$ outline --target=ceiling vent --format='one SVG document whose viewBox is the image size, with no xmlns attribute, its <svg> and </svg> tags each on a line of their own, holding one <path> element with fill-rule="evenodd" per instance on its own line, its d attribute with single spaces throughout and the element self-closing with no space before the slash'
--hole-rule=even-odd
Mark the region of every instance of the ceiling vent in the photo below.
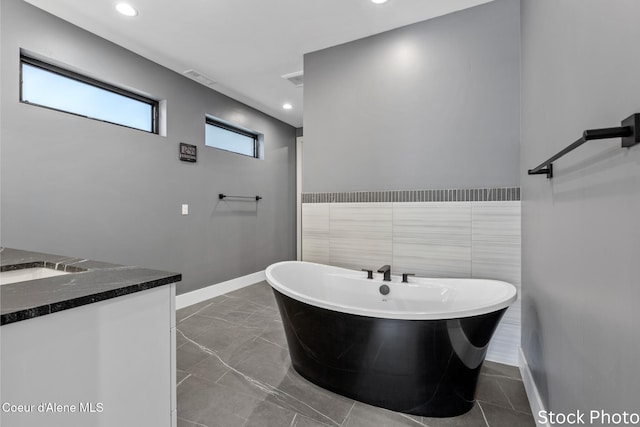
<svg viewBox="0 0 640 427">
<path fill-rule="evenodd" d="M 300 71 L 292 73 L 283 75 L 281 77 L 288 80 L 297 87 L 302 87 L 304 83 L 303 80 L 304 76 L 303 71 Z"/>
<path fill-rule="evenodd" d="M 208 77 L 192 69 L 191 69 L 184 72 L 182 73 L 186 76 L 206 86 L 212 86 L 216 84 L 216 82 Z"/>
</svg>

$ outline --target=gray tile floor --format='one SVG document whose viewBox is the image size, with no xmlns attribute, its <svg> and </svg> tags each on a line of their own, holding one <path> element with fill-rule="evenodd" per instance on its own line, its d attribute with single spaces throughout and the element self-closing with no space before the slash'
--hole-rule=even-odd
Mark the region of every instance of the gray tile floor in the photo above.
<svg viewBox="0 0 640 427">
<path fill-rule="evenodd" d="M 320 426 L 359 427 L 388 427 L 411 426 L 448 427 L 535 427 L 521 379 L 517 368 L 489 362 L 485 362 L 478 386 L 476 406 L 464 416 L 443 419 L 413 416 L 386 410 L 360 403 L 317 387 L 299 376 L 291 366 L 281 321 L 271 289 L 265 281 L 177 311 L 177 381 L 178 427 L 281 427 L 316 427 Z"/>
</svg>

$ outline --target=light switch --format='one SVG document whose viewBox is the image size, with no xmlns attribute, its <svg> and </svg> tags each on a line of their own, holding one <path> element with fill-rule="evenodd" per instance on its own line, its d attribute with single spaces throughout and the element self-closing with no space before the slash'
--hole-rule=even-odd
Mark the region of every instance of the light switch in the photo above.
<svg viewBox="0 0 640 427">
<path fill-rule="evenodd" d="M 189 211 L 189 207 L 188 204 L 182 204 L 182 215 L 188 215 Z"/>
</svg>

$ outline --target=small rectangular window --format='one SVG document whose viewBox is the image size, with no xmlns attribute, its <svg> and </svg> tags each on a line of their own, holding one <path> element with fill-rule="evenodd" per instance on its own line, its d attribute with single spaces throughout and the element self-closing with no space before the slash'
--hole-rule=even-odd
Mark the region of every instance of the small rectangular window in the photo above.
<svg viewBox="0 0 640 427">
<path fill-rule="evenodd" d="M 205 145 L 216 148 L 256 158 L 259 158 L 259 138 L 260 134 L 232 125 L 227 122 L 207 116 L 205 130 Z"/>
<path fill-rule="evenodd" d="M 48 108 L 144 131 L 152 133 L 158 133 L 158 102 L 153 100 L 59 67 L 25 56 L 21 54 L 21 85 L 20 98 L 21 102 Z"/>
</svg>

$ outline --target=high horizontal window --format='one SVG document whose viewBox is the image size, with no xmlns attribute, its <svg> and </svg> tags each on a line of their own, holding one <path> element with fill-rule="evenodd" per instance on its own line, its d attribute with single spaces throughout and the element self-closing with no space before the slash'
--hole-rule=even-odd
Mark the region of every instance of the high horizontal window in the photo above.
<svg viewBox="0 0 640 427">
<path fill-rule="evenodd" d="M 152 133 L 158 133 L 158 102 L 131 92 L 53 65 L 22 55 L 21 60 L 21 84 L 20 98 L 22 102 L 69 113 L 93 119 L 141 130 Z"/>
<path fill-rule="evenodd" d="M 207 116 L 205 130 L 205 145 L 216 148 L 256 158 L 260 158 L 259 151 L 259 144 L 260 134 L 232 125 L 227 122 Z"/>
</svg>

